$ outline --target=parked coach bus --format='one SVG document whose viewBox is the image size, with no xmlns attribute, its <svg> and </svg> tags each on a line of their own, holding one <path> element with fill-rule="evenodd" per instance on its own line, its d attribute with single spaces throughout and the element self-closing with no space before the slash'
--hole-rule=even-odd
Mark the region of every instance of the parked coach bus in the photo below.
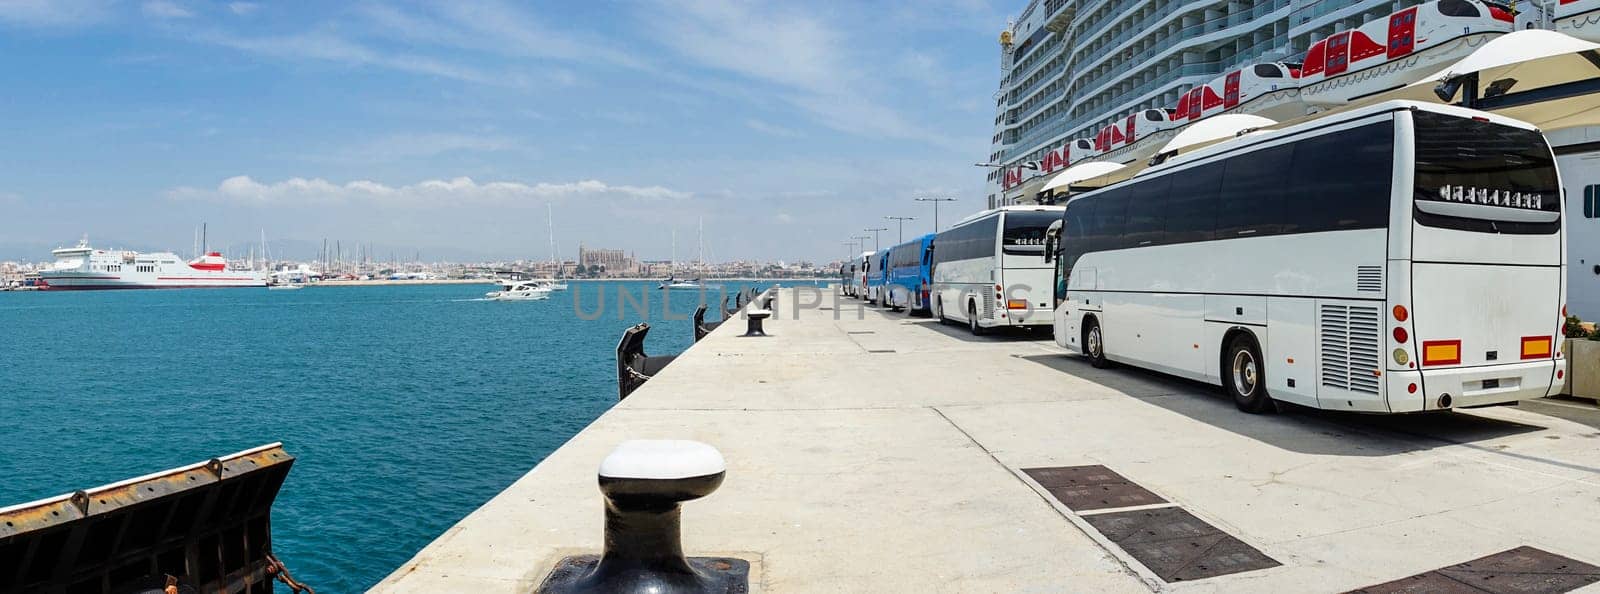
<svg viewBox="0 0 1600 594">
<path fill-rule="evenodd" d="M 874 253 L 871 251 L 864 251 L 854 262 L 850 295 L 859 299 L 866 299 L 866 269 L 869 261 Z"/>
<path fill-rule="evenodd" d="M 933 313 L 941 322 L 953 320 L 965 323 L 974 334 L 981 334 L 991 327 L 1008 326 L 1042 326 L 1051 324 L 1052 264 L 1045 258 L 1044 241 L 1046 230 L 1061 217 L 1062 206 L 1011 206 L 979 213 L 936 235 L 934 240 L 931 293 Z"/>
<path fill-rule="evenodd" d="M 1055 313 L 1055 341 L 1101 367 L 1114 360 L 1223 386 L 1243 411 L 1262 412 L 1276 400 L 1327 409 L 1396 413 L 1495 404 L 1554 394 L 1564 382 L 1565 361 L 1560 354 L 1565 296 L 1564 218 L 1557 167 L 1544 135 L 1526 123 L 1451 106 L 1389 102 L 1278 130 L 1252 134 L 1170 160 L 1125 181 L 1071 198 L 1064 211 L 1057 272 L 1067 274 L 1065 299 Z"/>
<path fill-rule="evenodd" d="M 881 304 L 897 310 L 908 310 L 911 314 L 928 313 L 931 282 L 932 247 L 935 234 L 928 234 L 916 239 L 891 247 L 888 253 L 887 277 L 887 289 Z"/>
<path fill-rule="evenodd" d="M 882 294 L 886 277 L 885 262 L 888 252 L 884 250 L 875 251 L 868 257 L 864 277 L 865 292 L 862 298 L 870 303 L 881 304 Z"/>
</svg>

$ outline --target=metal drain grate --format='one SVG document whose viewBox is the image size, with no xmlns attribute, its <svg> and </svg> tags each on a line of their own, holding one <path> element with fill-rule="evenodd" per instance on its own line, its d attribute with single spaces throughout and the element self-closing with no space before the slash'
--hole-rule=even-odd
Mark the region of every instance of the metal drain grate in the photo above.
<svg viewBox="0 0 1600 594">
<path fill-rule="evenodd" d="M 895 353 L 898 352 L 894 349 L 867 349 L 867 353 Z"/>
<path fill-rule="evenodd" d="M 856 335 L 871 334 L 875 334 L 875 331 L 847 331 L 847 335 Z"/>
<path fill-rule="evenodd" d="M 1161 508 L 1107 513 L 1082 517 L 1091 525 L 1166 582 L 1187 581 L 1274 567 L 1282 565 L 1253 547 L 1218 529 L 1178 507 Z"/>
<path fill-rule="evenodd" d="M 1528 546 L 1527 545 L 1448 567 L 1353 591 L 1349 594 L 1368 594 L 1414 592 L 1428 592 L 1478 594 L 1508 594 L 1513 593 L 1554 594 L 1572 591 L 1600 581 L 1600 567 Z"/>
<path fill-rule="evenodd" d="M 1165 499 L 1142 487 L 1101 465 L 1036 468 L 1022 469 L 1065 506 L 1074 511 L 1120 508 L 1165 503 Z"/>
</svg>

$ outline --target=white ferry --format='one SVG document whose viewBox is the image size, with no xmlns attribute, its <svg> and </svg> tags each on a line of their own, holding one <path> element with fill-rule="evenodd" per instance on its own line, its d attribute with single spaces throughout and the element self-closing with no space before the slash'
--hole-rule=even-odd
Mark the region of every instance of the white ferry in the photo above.
<svg viewBox="0 0 1600 594">
<path fill-rule="evenodd" d="M 41 287 L 50 290 L 257 287 L 267 286 L 267 273 L 263 271 L 230 269 L 226 260 L 219 252 L 209 252 L 202 257 L 187 261 L 170 252 L 141 253 L 132 251 L 94 249 L 84 238 L 77 246 L 53 250 L 54 263 L 39 273 Z"/>
</svg>

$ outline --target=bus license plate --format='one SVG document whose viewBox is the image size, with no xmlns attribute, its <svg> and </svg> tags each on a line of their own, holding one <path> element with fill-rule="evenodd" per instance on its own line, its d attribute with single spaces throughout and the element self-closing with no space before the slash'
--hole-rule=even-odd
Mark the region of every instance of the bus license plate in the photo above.
<svg viewBox="0 0 1600 594">
<path fill-rule="evenodd" d="M 1498 388 L 1500 385 L 1500 379 L 1488 379 L 1482 381 L 1482 389 L 1489 389 Z"/>
</svg>

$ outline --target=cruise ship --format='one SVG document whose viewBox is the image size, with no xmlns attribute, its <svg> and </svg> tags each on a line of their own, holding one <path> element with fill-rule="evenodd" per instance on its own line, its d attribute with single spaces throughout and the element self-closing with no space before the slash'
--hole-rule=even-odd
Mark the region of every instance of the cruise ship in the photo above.
<svg viewBox="0 0 1600 594">
<path fill-rule="evenodd" d="M 1281 122 L 1329 109 L 1405 85 L 1465 56 L 1497 36 L 1525 28 L 1558 29 L 1583 38 L 1600 29 L 1600 0 L 1564 0 L 1552 10 L 1540 3 L 1509 4 L 1494 0 L 1032 0 L 1000 34 L 1001 70 L 989 159 L 988 207 L 1034 202 L 1049 175 L 1084 160 L 1130 162 L 1151 156 L 1151 150 L 1188 124 L 1223 113 L 1250 113 Z M 1128 146 L 1146 138 L 1142 148 Z"/>
<path fill-rule="evenodd" d="M 220 252 L 211 251 L 198 258 L 187 261 L 170 252 L 143 253 L 121 250 L 102 250 L 91 247 L 85 237 L 77 246 L 53 250 L 54 263 L 39 273 L 39 285 L 46 290 L 69 290 L 262 287 L 267 285 L 266 271 L 230 269 L 227 261 Z"/>
</svg>

